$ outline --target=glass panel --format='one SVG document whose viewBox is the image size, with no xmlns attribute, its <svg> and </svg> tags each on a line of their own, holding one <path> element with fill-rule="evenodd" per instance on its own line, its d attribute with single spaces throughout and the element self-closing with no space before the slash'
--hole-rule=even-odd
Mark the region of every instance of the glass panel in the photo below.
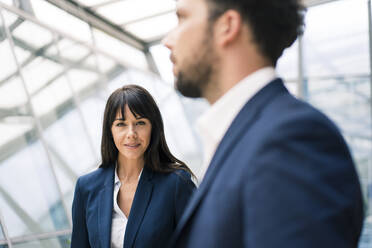
<svg viewBox="0 0 372 248">
<path fill-rule="evenodd" d="M 48 55 L 57 56 L 59 50 L 61 54 L 63 59 L 69 64 L 74 63 L 72 62 L 79 63 L 79 60 L 85 59 L 87 57 L 91 54 L 90 50 L 88 48 L 68 39 L 61 39 L 58 43 L 58 51 L 55 46 L 51 47 L 48 51 L 47 53 Z"/>
<path fill-rule="evenodd" d="M 345 0 L 343 1 L 337 1 L 315 7 L 309 9 L 306 19 L 306 27 L 304 37 L 304 52 L 306 69 L 305 72 L 307 76 L 315 76 L 353 74 L 369 74 L 368 21 L 367 0 Z M 332 12 L 332 18 L 329 18 L 329 12 Z"/>
<path fill-rule="evenodd" d="M 12 36 L 13 34 L 15 40 L 19 40 L 21 42 L 26 42 L 28 46 L 30 46 L 34 48 L 40 48 L 44 46 L 52 41 L 52 34 L 48 31 L 44 30 L 44 29 L 34 24 L 33 23 L 19 18 L 22 22 L 19 26 L 12 30 Z"/>
<path fill-rule="evenodd" d="M 17 107 L 21 107 L 23 105 L 27 102 L 27 96 L 24 90 L 24 86 L 20 78 L 21 77 L 15 76 L 11 77 L 8 77 L 7 80 L 3 80 L 0 84 L 0 109 L 13 109 Z M 15 75 L 17 74 L 12 74 Z"/>
<path fill-rule="evenodd" d="M 36 115 L 41 116 L 54 111 L 58 108 L 65 104 L 71 103 L 72 93 L 69 87 L 65 78 L 59 78 L 48 85 L 32 96 L 32 102 L 34 109 Z"/>
<path fill-rule="evenodd" d="M 171 85 L 175 84 L 174 83 L 173 68 L 172 64 L 170 60 L 170 50 L 163 45 L 159 44 L 160 45 L 155 45 L 150 47 L 150 51 L 153 57 L 157 67 L 163 80 L 164 80 Z"/>
<path fill-rule="evenodd" d="M 15 73 L 17 68 L 14 59 L 13 55 L 12 55 L 9 43 L 7 39 L 3 40 L 0 40 L 0 53 L 2 58 L 0 61 L 0 68 L 1 66 L 0 75 L 0 82 L 2 83 L 13 74 Z M 2 31 L 1 28 L 0 31 Z"/>
<path fill-rule="evenodd" d="M 0 248 L 8 248 L 8 245 L 0 245 Z"/>
<path fill-rule="evenodd" d="M 297 82 L 285 81 L 285 85 L 289 92 L 293 95 L 298 97 L 298 84 Z"/>
<path fill-rule="evenodd" d="M 29 2 L 32 4 L 32 5 L 36 18 L 40 19 L 43 22 L 58 30 L 68 34 L 72 36 L 77 39 L 82 40 L 86 42 L 91 43 L 91 36 L 90 29 L 87 23 L 69 14 L 63 10 L 43 0 L 33 0 Z"/>
<path fill-rule="evenodd" d="M 170 10 L 175 9 L 176 2 L 172 0 L 160 0 L 156 1 L 140 0 L 126 0 L 124 1 L 120 1 L 97 8 L 97 12 L 113 22 L 118 25 L 123 24 L 127 22 L 156 14 L 162 12 Z"/>
<path fill-rule="evenodd" d="M 111 70 L 113 70 L 116 65 L 116 62 L 113 60 L 107 57 L 101 55 L 97 55 L 97 60 L 98 68 L 99 68 L 101 72 L 107 73 Z"/>
<path fill-rule="evenodd" d="M 69 224 L 62 205 L 56 182 L 51 170 L 50 165 L 44 150 L 34 130 L 33 130 L 24 135 L 5 147 L 9 150 L 11 148 L 12 152 L 7 158 L 0 161 L 0 206 L 10 237 L 20 236 L 30 234 L 54 231 L 69 228 Z"/>
<path fill-rule="evenodd" d="M 60 236 L 60 237 L 48 239 L 38 240 L 28 242 L 24 243 L 17 244 L 13 243 L 12 246 L 12 247 L 17 248 L 69 248 L 70 246 L 70 236 Z"/>
<path fill-rule="evenodd" d="M 170 13 L 163 15 L 146 19 L 145 20 L 136 22 L 131 24 L 125 25 L 125 29 L 130 32 L 134 34 L 135 36 L 148 41 L 161 38 L 166 34 L 174 27 L 177 25 L 177 18 L 175 13 Z"/>
<path fill-rule="evenodd" d="M 1 240 L 5 239 L 5 235 L 4 237 L 3 230 L 1 224 L 0 225 L 0 240 Z M 1 247 L 1 246 L 0 245 L 0 247 Z"/>
<path fill-rule="evenodd" d="M 13 5 L 13 2 L 15 1 L 11 0 L 1 0 L 1 2 L 6 4 L 9 5 Z"/>
<path fill-rule="evenodd" d="M 360 248 L 371 247 L 372 243 L 372 159 L 371 92 L 371 74 L 369 64 L 369 37 L 367 0 L 344 0 L 321 5 L 309 9 L 306 19 L 306 28 L 304 37 L 305 81 L 305 95 L 311 103 L 324 111 L 340 128 L 351 150 L 359 174 L 366 207 L 366 216 L 364 228 L 360 241 Z M 328 18 L 331 11 L 333 18 Z"/>
<path fill-rule="evenodd" d="M 33 129 L 33 125 L 32 120 L 30 117 L 24 116 L 18 116 L 14 115 L 16 116 L 7 116 L 1 119 L 0 124 L 0 135 L 1 139 L 0 144 L 0 148 L 4 153 L 0 155 L 0 159 L 7 156 L 8 152 L 6 152 L 6 146 L 11 144 L 11 143 L 16 141 L 20 136 L 26 135 L 26 133 L 31 132 Z"/>
<path fill-rule="evenodd" d="M 285 50 L 283 54 L 278 61 L 277 65 L 276 70 L 279 76 L 284 77 L 284 78 L 286 82 L 291 81 L 297 81 L 298 79 L 298 62 L 299 64 L 298 57 L 298 40 L 296 40 L 296 42 L 290 47 Z"/>
<path fill-rule="evenodd" d="M 9 13 L 10 12 L 4 11 L 2 12 L 4 13 L 2 13 L 6 23 L 9 25 L 14 24 L 18 18 L 17 16 Z M 14 4 L 14 1 L 13 2 Z"/>
<path fill-rule="evenodd" d="M 109 54 L 125 65 L 128 65 L 147 70 L 147 62 L 145 56 L 141 51 L 130 46 L 112 37 L 107 35 L 101 31 L 97 30 L 98 29 L 93 29 L 94 37 L 95 35 L 96 46 Z M 108 50 L 107 48 L 111 48 Z"/>
<path fill-rule="evenodd" d="M 69 73 L 69 79 L 70 77 L 72 87 L 75 92 L 80 92 L 84 89 L 87 90 L 90 86 L 94 87 L 94 85 L 98 83 L 97 82 L 99 76 L 96 72 L 92 72 L 83 70 L 72 69 Z"/>
<path fill-rule="evenodd" d="M 59 76 L 60 72 L 62 74 L 63 68 L 61 65 L 50 60 L 39 57 L 37 57 L 30 63 L 22 69 L 23 74 L 28 90 L 31 94 L 36 94 L 40 90 L 45 87 L 51 84 L 55 78 Z"/>
</svg>

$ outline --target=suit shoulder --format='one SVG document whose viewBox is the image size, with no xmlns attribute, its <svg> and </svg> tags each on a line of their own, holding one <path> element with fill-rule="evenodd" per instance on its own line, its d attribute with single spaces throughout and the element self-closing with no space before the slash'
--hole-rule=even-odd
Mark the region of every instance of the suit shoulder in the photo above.
<svg viewBox="0 0 372 248">
<path fill-rule="evenodd" d="M 191 174 L 188 172 L 182 169 L 178 169 L 169 174 L 171 175 L 170 176 L 174 179 L 172 180 L 181 181 L 179 180 L 184 181 L 191 181 Z"/>
<path fill-rule="evenodd" d="M 194 190 L 196 187 L 193 181 L 190 173 L 184 170 L 180 169 L 178 170 L 177 170 L 172 173 L 174 178 L 176 178 L 175 180 L 177 181 L 178 185 L 182 185 L 186 186 L 192 190 Z"/>
<path fill-rule="evenodd" d="M 290 94 L 286 94 L 271 102 L 268 107 L 264 113 L 264 118 L 270 118 L 270 123 L 273 125 L 279 124 L 281 125 L 290 126 L 292 122 L 294 126 L 303 124 L 306 126 L 313 126 L 322 127 L 339 134 L 339 129 L 335 123 L 331 120 L 321 111 L 310 104 L 301 100 L 296 98 Z"/>
<path fill-rule="evenodd" d="M 90 190 L 102 184 L 103 184 L 105 177 L 106 176 L 104 176 L 108 169 L 103 168 L 99 168 L 95 170 L 79 177 L 76 183 L 80 185 L 78 186 L 84 190 Z"/>
<path fill-rule="evenodd" d="M 182 169 L 177 169 L 177 170 L 167 173 L 156 173 L 156 178 L 157 176 L 158 180 L 167 182 L 167 184 L 169 184 L 176 185 L 181 183 L 182 184 L 190 185 L 190 187 L 194 187 L 194 184 L 191 179 L 191 174 L 188 172 Z"/>
<path fill-rule="evenodd" d="M 100 177 L 103 173 L 105 169 L 101 168 L 98 168 L 88 173 L 83 175 L 78 178 L 79 181 L 83 182 L 95 180 Z"/>
</svg>

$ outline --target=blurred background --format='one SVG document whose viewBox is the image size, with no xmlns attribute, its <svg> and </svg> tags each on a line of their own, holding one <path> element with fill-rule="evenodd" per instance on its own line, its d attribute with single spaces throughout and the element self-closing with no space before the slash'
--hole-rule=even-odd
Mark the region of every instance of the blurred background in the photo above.
<svg viewBox="0 0 372 248">
<path fill-rule="evenodd" d="M 171 150 L 177 157 L 186 162 L 198 176 L 202 159 L 202 147 L 194 127 L 195 120 L 209 106 L 204 100 L 184 98 L 174 90 L 169 52 L 159 41 L 176 25 L 175 0 L 0 0 L 0 248 L 23 247 L 68 247 L 71 230 L 71 206 L 75 182 L 79 176 L 97 168 L 100 162 L 100 144 L 104 105 L 110 93 L 122 85 L 135 83 L 145 87 L 155 98 L 161 110 L 165 124 L 166 137 Z M 337 123 L 347 141 L 355 160 L 362 185 L 366 209 L 365 225 L 359 248 L 372 248 L 372 164 L 371 51 L 372 45 L 371 0 L 304 0 L 308 8 L 305 33 L 287 50 L 279 61 L 277 72 L 287 81 L 287 86 L 292 93 L 319 108 Z"/>
</svg>

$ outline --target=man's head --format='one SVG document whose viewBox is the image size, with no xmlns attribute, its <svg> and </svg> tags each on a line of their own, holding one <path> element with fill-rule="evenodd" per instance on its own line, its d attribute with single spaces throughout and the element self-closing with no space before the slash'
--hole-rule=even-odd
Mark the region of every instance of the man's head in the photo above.
<svg viewBox="0 0 372 248">
<path fill-rule="evenodd" d="M 223 83 L 237 74 L 244 74 L 244 68 L 248 73 L 266 65 L 275 66 L 284 49 L 290 46 L 301 32 L 303 25 L 303 8 L 299 0 L 177 0 L 177 6 L 178 26 L 170 32 L 163 42 L 172 52 L 171 59 L 174 64 L 173 71 L 176 77 L 176 86 L 183 95 L 191 97 L 207 97 L 208 94 L 213 95 L 213 91 L 221 91 L 214 94 L 218 96 L 225 91 Z"/>
</svg>

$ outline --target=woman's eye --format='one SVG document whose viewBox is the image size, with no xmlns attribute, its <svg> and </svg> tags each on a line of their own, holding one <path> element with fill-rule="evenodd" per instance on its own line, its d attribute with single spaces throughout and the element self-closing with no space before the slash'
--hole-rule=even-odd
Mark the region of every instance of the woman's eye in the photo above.
<svg viewBox="0 0 372 248">
<path fill-rule="evenodd" d="M 140 121 L 135 124 L 139 125 L 143 125 L 147 124 L 143 121 Z"/>
<path fill-rule="evenodd" d="M 120 122 L 115 125 L 118 127 L 126 126 L 125 125 L 125 123 Z"/>
</svg>

